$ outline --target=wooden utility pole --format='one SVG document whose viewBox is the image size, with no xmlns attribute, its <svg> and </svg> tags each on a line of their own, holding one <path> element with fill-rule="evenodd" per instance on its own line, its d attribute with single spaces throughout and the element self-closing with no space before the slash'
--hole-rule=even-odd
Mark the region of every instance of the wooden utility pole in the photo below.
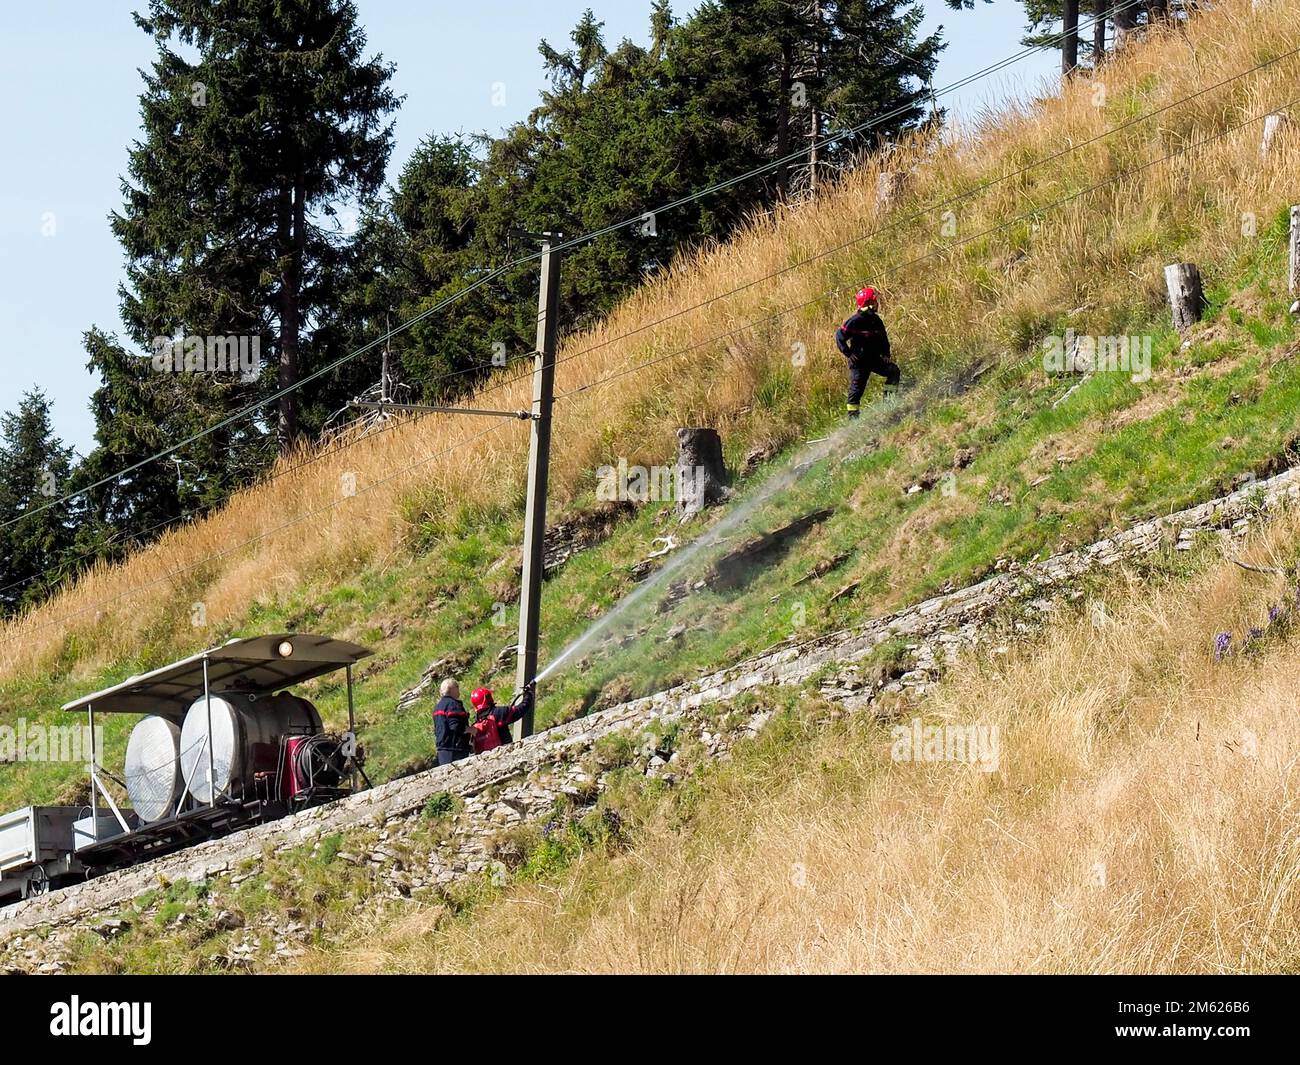
<svg viewBox="0 0 1300 1065">
<path fill-rule="evenodd" d="M 822 68 L 822 56 L 821 35 L 824 23 L 821 0 L 814 0 L 811 14 L 816 26 L 813 53 L 813 89 L 808 98 L 811 114 L 809 137 L 810 141 L 808 171 L 809 180 L 808 185 L 811 196 L 816 197 L 818 190 L 819 144 L 821 138 L 820 103 Z"/>
<path fill-rule="evenodd" d="M 517 685 L 520 690 L 537 676 L 541 591 L 546 518 L 559 300 L 559 253 L 552 248 L 559 234 L 540 234 L 542 242 L 539 298 L 531 409 L 514 411 L 435 405 L 354 401 L 351 405 L 360 409 L 514 418 L 531 421 L 520 601 L 519 637 L 517 647 Z M 531 710 L 511 727 L 514 740 L 533 734 L 534 714 Z"/>
<path fill-rule="evenodd" d="M 1290 210 L 1288 268 L 1288 290 L 1291 295 L 1295 295 L 1300 284 L 1300 205 L 1291 205 Z"/>
<path fill-rule="evenodd" d="M 554 234 L 543 234 L 536 343 L 534 359 L 531 425 L 523 551 L 516 686 L 521 689 L 534 680 L 537 672 L 541 593 L 548 485 L 559 297 L 559 253 L 552 251 Z M 531 708 L 526 715 L 512 726 L 512 736 L 517 740 L 533 734 L 534 712 Z"/>
<path fill-rule="evenodd" d="M 385 317 L 385 331 L 387 335 L 382 354 L 380 389 L 379 402 L 386 404 L 392 402 L 394 398 L 393 394 L 391 370 L 391 327 L 388 313 Z"/>
</svg>

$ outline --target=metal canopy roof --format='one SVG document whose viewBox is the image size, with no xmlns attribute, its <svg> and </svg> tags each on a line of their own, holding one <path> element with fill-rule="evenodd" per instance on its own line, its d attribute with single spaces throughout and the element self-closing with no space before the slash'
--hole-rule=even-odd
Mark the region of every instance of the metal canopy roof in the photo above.
<svg viewBox="0 0 1300 1065">
<path fill-rule="evenodd" d="M 373 654 L 372 650 L 344 641 L 308 634 L 275 634 L 234 640 L 153 671 L 131 677 L 117 685 L 67 703 L 62 709 L 72 711 L 93 707 L 94 711 L 181 716 L 203 689 L 203 662 L 208 660 L 210 686 L 214 692 L 235 690 L 268 694 L 350 665 Z M 291 644 L 291 654 L 280 654 L 281 643 Z"/>
</svg>

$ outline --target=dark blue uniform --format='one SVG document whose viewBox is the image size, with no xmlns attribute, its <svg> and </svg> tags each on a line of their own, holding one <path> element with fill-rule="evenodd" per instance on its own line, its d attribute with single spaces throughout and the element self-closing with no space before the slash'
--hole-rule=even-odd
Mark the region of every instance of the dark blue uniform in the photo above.
<svg viewBox="0 0 1300 1065">
<path fill-rule="evenodd" d="M 857 417 L 860 407 L 859 403 L 871 373 L 885 377 L 887 394 L 898 385 L 901 375 L 899 367 L 890 360 L 890 344 L 883 321 L 875 311 L 862 308 L 844 322 L 836 334 L 837 345 L 849 362 L 849 385 L 847 399 L 847 410 L 850 418 Z"/>
<path fill-rule="evenodd" d="M 461 701 L 448 695 L 442 697 L 436 705 L 433 714 L 435 736 L 439 766 L 465 758 L 471 754 L 471 740 L 469 726 L 469 715 Z"/>
</svg>

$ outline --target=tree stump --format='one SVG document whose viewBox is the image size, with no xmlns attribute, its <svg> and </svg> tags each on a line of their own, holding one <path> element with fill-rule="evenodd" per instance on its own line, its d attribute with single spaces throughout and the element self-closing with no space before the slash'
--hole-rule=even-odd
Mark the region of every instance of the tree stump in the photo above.
<svg viewBox="0 0 1300 1065">
<path fill-rule="evenodd" d="M 1267 156 L 1282 133 L 1290 127 L 1290 120 L 1286 114 L 1279 112 L 1270 114 L 1265 117 L 1262 137 L 1259 150 L 1259 155 L 1261 159 Z"/>
<path fill-rule="evenodd" d="M 1175 327 L 1182 333 L 1200 321 L 1205 305 L 1202 283 L 1197 265 L 1190 263 L 1177 263 L 1165 266 L 1165 279 Z"/>
<path fill-rule="evenodd" d="M 722 501 L 729 497 L 730 491 L 726 484 L 727 479 L 720 436 L 715 429 L 706 427 L 684 427 L 677 430 L 679 450 L 675 476 L 678 512 L 682 521 L 690 519 L 706 507 Z"/>
</svg>

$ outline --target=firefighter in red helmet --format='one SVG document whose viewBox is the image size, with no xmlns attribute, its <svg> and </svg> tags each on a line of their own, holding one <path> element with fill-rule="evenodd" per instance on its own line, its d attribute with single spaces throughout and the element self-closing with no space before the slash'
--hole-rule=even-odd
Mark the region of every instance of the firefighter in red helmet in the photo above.
<svg viewBox="0 0 1300 1065">
<path fill-rule="evenodd" d="M 510 725 L 524 716 L 533 705 L 535 694 L 535 682 L 531 682 L 514 697 L 508 706 L 502 707 L 495 704 L 492 691 L 484 686 L 472 691 L 470 702 L 476 713 L 471 729 L 474 754 L 480 754 L 511 742 Z"/>
<path fill-rule="evenodd" d="M 857 311 L 839 327 L 836 333 L 836 345 L 849 362 L 849 383 L 846 408 L 849 419 L 856 419 L 859 415 L 861 398 L 872 372 L 885 378 L 884 395 L 889 398 L 896 393 L 901 375 L 899 367 L 890 360 L 890 343 L 884 324 L 879 314 L 878 294 L 874 288 L 866 285 L 856 295 Z"/>
</svg>

